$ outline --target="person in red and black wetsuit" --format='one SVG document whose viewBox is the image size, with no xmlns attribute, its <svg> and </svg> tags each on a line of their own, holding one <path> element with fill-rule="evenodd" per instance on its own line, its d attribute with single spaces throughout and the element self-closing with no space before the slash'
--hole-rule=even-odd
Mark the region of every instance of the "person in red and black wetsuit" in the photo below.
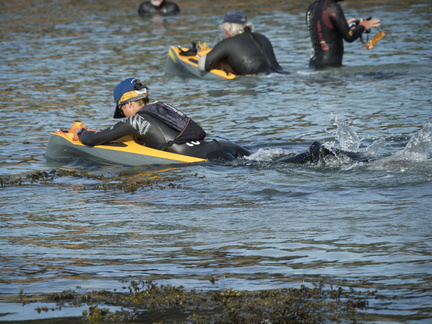
<svg viewBox="0 0 432 324">
<path fill-rule="evenodd" d="M 346 20 L 344 13 L 338 2 L 344 0 L 319 0 L 312 3 L 308 8 L 306 14 L 306 21 L 309 31 L 312 44 L 312 51 L 309 66 L 313 68 L 320 69 L 328 67 L 341 67 L 344 51 L 343 39 L 351 43 L 360 37 L 364 31 L 373 27 L 377 27 L 381 24 L 379 19 L 372 19 L 368 20 L 360 19 L 356 25 L 350 28 L 349 24 L 356 22 L 355 18 Z"/>
<path fill-rule="evenodd" d="M 282 69 L 277 61 L 272 44 L 267 37 L 254 31 L 253 23 L 248 22 L 246 14 L 242 11 L 231 11 L 225 14 L 221 27 L 224 32 L 225 39 L 216 44 L 210 52 L 200 58 L 198 64 L 200 71 L 209 71 L 215 68 L 221 68 L 237 75 L 251 75 L 261 73 L 288 73 Z"/>
</svg>

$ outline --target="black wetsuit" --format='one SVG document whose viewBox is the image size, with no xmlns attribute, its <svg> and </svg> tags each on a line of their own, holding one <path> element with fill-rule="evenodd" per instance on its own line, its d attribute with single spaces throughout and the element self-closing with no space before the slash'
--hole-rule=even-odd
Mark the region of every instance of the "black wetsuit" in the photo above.
<svg viewBox="0 0 432 324">
<path fill-rule="evenodd" d="M 306 21 L 309 31 L 312 44 L 312 51 L 309 66 L 314 68 L 337 67 L 342 66 L 342 62 L 344 49 L 343 39 L 351 43 L 360 37 L 364 31 L 364 27 L 359 25 L 351 31 L 348 25 L 342 8 L 337 4 L 338 0 L 318 0 L 310 5 L 307 10 L 306 17 Z"/>
<path fill-rule="evenodd" d="M 101 145 L 122 137 L 128 135 L 134 137 L 137 142 L 148 147 L 175 153 L 212 160 L 222 159 L 223 160 L 231 160 L 241 157 L 250 155 L 249 151 L 235 144 L 228 141 L 216 141 L 218 140 L 207 141 L 203 140 L 205 133 L 200 133 L 198 138 L 189 141 L 185 143 L 176 143 L 176 138 L 178 138 L 179 132 L 149 113 L 154 103 L 145 106 L 135 115 L 127 118 L 106 129 L 97 132 L 93 131 L 82 130 L 78 135 L 82 143 L 89 146 Z M 159 102 L 158 105 L 165 105 Z"/>
<path fill-rule="evenodd" d="M 313 142 L 307 151 L 288 158 L 283 159 L 276 161 L 279 162 L 299 164 L 312 163 L 317 163 L 324 160 L 325 156 L 347 157 L 356 162 L 369 162 L 370 159 L 361 155 L 360 153 L 345 151 L 334 148 L 329 149 L 325 147 L 325 146 L 318 142 Z"/>
<path fill-rule="evenodd" d="M 140 16 L 158 15 L 175 15 L 179 13 L 180 13 L 180 9 L 178 5 L 176 3 L 170 2 L 165 1 L 160 7 L 156 7 L 151 4 L 151 1 L 146 1 L 142 3 L 141 3 L 138 9 L 138 12 Z"/>
<path fill-rule="evenodd" d="M 276 59 L 272 45 L 268 38 L 261 34 L 252 32 L 246 27 L 244 33 L 220 41 L 207 55 L 205 63 L 205 70 L 208 71 L 218 67 L 222 63 L 227 63 L 236 75 L 245 75 L 263 73 L 287 73 L 280 66 Z"/>
</svg>

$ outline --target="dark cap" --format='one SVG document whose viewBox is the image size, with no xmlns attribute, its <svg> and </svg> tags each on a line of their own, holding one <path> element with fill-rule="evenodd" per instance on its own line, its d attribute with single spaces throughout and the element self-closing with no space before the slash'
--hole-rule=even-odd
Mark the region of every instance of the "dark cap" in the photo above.
<svg viewBox="0 0 432 324">
<path fill-rule="evenodd" d="M 245 24 L 247 21 L 247 17 L 245 12 L 241 11 L 230 11 L 225 14 L 224 19 L 222 23 L 230 23 Z"/>
<path fill-rule="evenodd" d="M 122 118 L 124 117 L 119 109 L 122 104 L 133 101 L 148 97 L 148 89 L 139 79 L 135 78 L 127 78 L 121 82 L 115 87 L 114 92 L 114 101 L 116 105 L 114 114 L 113 118 Z"/>
</svg>

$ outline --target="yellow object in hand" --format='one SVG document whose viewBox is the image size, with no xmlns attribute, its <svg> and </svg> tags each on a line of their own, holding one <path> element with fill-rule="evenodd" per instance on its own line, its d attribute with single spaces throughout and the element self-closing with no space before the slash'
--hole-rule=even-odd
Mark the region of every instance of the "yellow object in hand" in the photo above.
<svg viewBox="0 0 432 324">
<path fill-rule="evenodd" d="M 383 31 L 379 31 L 375 36 L 375 37 L 365 44 L 364 47 L 368 50 L 372 49 L 378 42 L 381 39 L 385 36 L 385 33 Z"/>
</svg>

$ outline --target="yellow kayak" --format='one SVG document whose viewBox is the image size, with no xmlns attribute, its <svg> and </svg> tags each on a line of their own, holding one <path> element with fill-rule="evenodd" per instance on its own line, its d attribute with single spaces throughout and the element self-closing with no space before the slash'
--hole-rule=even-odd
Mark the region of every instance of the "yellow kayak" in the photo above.
<svg viewBox="0 0 432 324">
<path fill-rule="evenodd" d="M 78 140 L 73 140 L 74 132 L 74 128 L 78 128 L 82 127 L 82 122 L 75 122 L 73 126 L 67 131 L 59 130 L 50 133 L 45 155 L 46 159 L 52 161 L 67 162 L 74 159 L 83 159 L 110 164 L 130 165 L 131 166 L 151 164 L 195 163 L 213 160 L 231 160 L 245 156 L 250 155 L 250 152 L 240 146 L 229 141 L 209 140 L 204 140 L 188 142 L 184 144 L 173 144 L 168 150 L 161 150 L 148 147 L 136 142 L 131 136 L 125 136 L 102 145 L 90 146 L 84 145 Z M 155 119 L 154 123 L 158 125 L 165 134 L 171 129 L 165 124 Z"/>
<path fill-rule="evenodd" d="M 187 74 L 206 79 L 234 79 L 237 75 L 231 72 L 229 67 L 221 67 L 217 69 L 213 69 L 208 72 L 204 71 L 200 71 L 198 68 L 198 61 L 201 56 L 211 51 L 212 48 L 205 46 L 204 48 L 200 46 L 196 54 L 190 51 L 190 49 L 188 48 L 177 46 L 170 46 L 168 53 L 168 57 L 166 65 L 166 72 L 170 74 Z"/>
<path fill-rule="evenodd" d="M 132 137 L 127 136 L 103 145 L 97 145 L 93 147 L 87 146 L 78 141 L 73 140 L 73 133 L 66 132 L 60 131 L 50 133 L 45 157 L 49 160 L 54 161 L 69 161 L 77 158 L 81 158 L 98 162 L 112 164 L 130 165 L 161 164 L 184 163 L 193 163 L 207 161 L 206 159 L 199 158 L 158 150 L 141 145 L 135 142 Z"/>
</svg>

